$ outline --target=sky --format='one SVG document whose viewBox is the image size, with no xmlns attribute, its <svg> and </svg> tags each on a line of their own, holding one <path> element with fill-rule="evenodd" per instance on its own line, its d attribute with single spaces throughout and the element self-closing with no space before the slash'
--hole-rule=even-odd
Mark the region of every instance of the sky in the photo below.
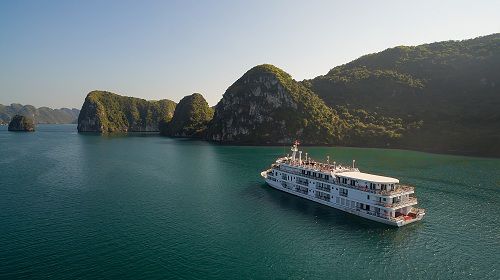
<svg viewBox="0 0 500 280">
<path fill-rule="evenodd" d="M 278 66 L 297 80 L 309 79 L 327 73 L 331 68 L 346 63 L 363 55 L 399 45 L 414 45 L 446 40 L 461 40 L 500 32 L 500 1 L 293 1 L 235 1 L 175 1 L 81 0 L 48 1 L 1 0 L 0 5 L 0 104 L 20 103 L 37 106 L 81 108 L 86 94 L 93 90 L 105 90 L 124 95 L 157 100 L 166 98 L 178 102 L 181 98 L 194 92 L 202 93 L 210 105 L 215 105 L 229 86 L 253 66 L 268 63 Z"/>
</svg>

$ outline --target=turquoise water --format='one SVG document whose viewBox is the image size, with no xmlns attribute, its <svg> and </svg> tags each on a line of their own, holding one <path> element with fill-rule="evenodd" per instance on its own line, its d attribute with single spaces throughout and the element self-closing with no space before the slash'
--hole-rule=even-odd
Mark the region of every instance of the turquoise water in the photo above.
<svg viewBox="0 0 500 280">
<path fill-rule="evenodd" d="M 258 174 L 283 152 L 283 147 L 240 147 L 215 145 L 200 141 L 171 139 L 149 134 L 135 134 L 127 136 L 103 136 L 78 134 L 74 125 L 40 125 L 36 133 L 14 133 L 0 127 L 0 279 L 145 279 L 177 278 L 182 279 L 321 279 L 341 278 L 362 279 L 500 279 L 500 160 L 431 154 L 408 151 L 352 148 L 304 148 L 313 158 L 322 159 L 327 155 L 347 164 L 354 158 L 361 170 L 400 178 L 403 182 L 415 185 L 420 206 L 428 210 L 424 221 L 398 229 L 379 224 L 292 196 L 267 187 Z"/>
</svg>

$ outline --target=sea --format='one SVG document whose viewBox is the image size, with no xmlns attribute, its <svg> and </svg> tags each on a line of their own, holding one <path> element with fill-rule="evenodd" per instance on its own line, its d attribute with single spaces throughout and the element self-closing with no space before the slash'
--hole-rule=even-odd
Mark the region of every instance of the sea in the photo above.
<svg viewBox="0 0 500 280">
<path fill-rule="evenodd" d="M 500 279 L 500 159 L 444 155 L 402 150 L 340 147 L 302 147 L 314 159 L 349 164 L 354 160 L 361 171 L 399 178 L 401 182 L 415 186 L 419 204 L 427 213 L 422 221 L 400 228 L 377 223 L 276 190 L 266 185 L 260 175 L 276 158 L 290 152 L 288 147 L 227 146 L 198 140 L 162 137 L 154 133 L 139 133 L 104 135 L 77 133 L 76 125 L 39 125 L 35 133 L 9 132 L 5 126 L 0 127 L 0 279 Z"/>
</svg>

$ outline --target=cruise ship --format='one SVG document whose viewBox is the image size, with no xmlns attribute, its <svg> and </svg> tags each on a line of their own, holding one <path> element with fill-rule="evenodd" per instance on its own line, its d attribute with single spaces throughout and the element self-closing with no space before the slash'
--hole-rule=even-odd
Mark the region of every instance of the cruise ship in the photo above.
<svg viewBox="0 0 500 280">
<path fill-rule="evenodd" d="M 303 161 L 301 152 L 298 148 L 299 143 L 297 140 L 291 148 L 292 154 L 277 159 L 271 168 L 261 173 L 267 184 L 276 189 L 319 203 L 365 218 L 382 223 L 399 227 L 421 220 L 425 214 L 425 210 L 417 207 L 417 199 L 414 195 L 414 188 L 407 185 L 399 184 L 399 179 L 360 172 L 355 166 L 355 161 L 353 160 L 352 166 L 343 166 L 334 162 L 330 164 L 329 157 L 326 163 L 317 162 L 307 157 L 307 152 Z"/>
</svg>

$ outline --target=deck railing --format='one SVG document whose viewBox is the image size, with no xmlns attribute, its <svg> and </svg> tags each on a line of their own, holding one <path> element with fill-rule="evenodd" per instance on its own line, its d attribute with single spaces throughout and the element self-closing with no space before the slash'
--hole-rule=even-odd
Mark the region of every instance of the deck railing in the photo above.
<svg viewBox="0 0 500 280">
<path fill-rule="evenodd" d="M 376 205 L 382 206 L 386 208 L 397 208 L 404 207 L 410 205 L 417 204 L 417 198 L 413 197 L 411 197 L 395 203 L 375 202 Z"/>
</svg>

